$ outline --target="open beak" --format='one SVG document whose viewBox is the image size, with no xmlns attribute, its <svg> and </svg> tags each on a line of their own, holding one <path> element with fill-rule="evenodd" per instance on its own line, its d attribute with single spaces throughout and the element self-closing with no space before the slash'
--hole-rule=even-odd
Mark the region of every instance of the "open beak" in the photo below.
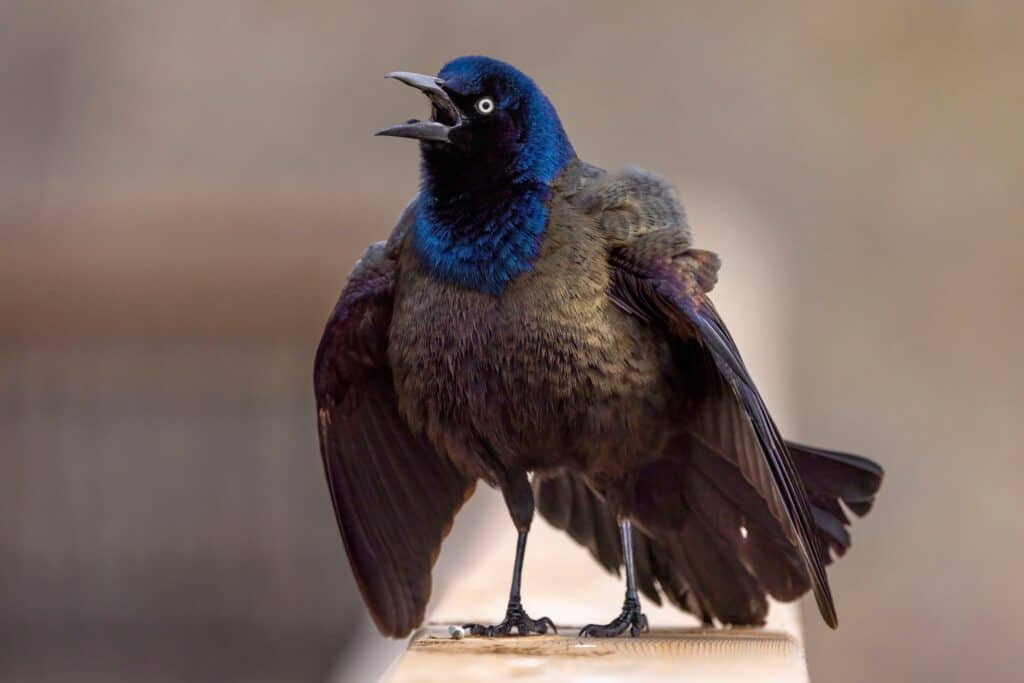
<svg viewBox="0 0 1024 683">
<path fill-rule="evenodd" d="M 392 78 L 421 91 L 430 99 L 432 106 L 432 115 L 430 120 L 422 121 L 415 119 L 378 131 L 375 135 L 411 138 L 419 140 L 450 143 L 450 132 L 462 122 L 462 115 L 443 87 L 445 82 L 437 77 L 415 73 L 397 71 L 386 74 L 386 78 Z"/>
</svg>

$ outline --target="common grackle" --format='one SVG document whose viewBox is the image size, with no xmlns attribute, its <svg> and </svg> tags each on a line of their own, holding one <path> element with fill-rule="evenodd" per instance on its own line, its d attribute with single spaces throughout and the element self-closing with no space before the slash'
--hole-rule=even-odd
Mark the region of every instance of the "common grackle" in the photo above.
<svg viewBox="0 0 1024 683">
<path fill-rule="evenodd" d="M 430 120 L 412 120 L 377 133 L 420 140 L 422 185 L 387 241 L 370 246 L 351 274 L 328 321 L 316 356 L 314 377 L 323 463 L 339 528 L 357 583 L 381 633 L 402 637 L 421 623 L 431 588 L 431 569 L 455 515 L 480 480 L 501 490 L 518 533 L 509 603 L 505 619 L 495 626 L 466 625 L 474 635 L 540 634 L 555 627 L 549 618 L 532 619 L 521 605 L 519 577 L 534 509 L 585 547 L 608 570 L 626 569 L 626 598 L 620 615 L 608 624 L 586 626 L 581 636 L 610 636 L 647 630 L 637 591 L 659 604 L 662 596 L 709 624 L 763 625 L 768 608 L 766 595 L 789 601 L 812 589 L 825 622 L 838 624 L 824 566 L 850 546 L 847 512 L 867 514 L 882 480 L 882 468 L 867 459 L 783 441 L 708 294 L 717 280 L 718 256 L 692 247 L 690 229 L 674 191 L 664 180 L 638 169 L 610 174 L 578 160 L 553 106 L 529 77 L 505 63 L 483 57 L 459 57 L 434 77 L 398 71 L 387 75 L 425 93 L 433 107 Z"/>
</svg>

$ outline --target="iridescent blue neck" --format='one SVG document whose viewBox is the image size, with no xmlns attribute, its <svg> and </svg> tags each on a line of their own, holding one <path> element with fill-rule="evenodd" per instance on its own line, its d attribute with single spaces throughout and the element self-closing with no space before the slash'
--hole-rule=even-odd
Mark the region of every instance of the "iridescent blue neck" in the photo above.
<svg viewBox="0 0 1024 683">
<path fill-rule="evenodd" d="M 517 189 L 514 196 L 494 197 L 488 202 L 475 202 L 471 198 L 461 201 L 435 197 L 428 193 L 421 194 L 414 226 L 414 246 L 423 263 L 436 277 L 459 284 L 464 287 L 497 295 L 518 275 L 530 269 L 537 257 L 547 222 L 550 190 L 547 185 L 531 185 Z"/>
<path fill-rule="evenodd" d="M 518 158 L 500 169 L 467 168 L 456 162 L 424 157 L 422 187 L 413 232 L 415 249 L 425 267 L 436 277 L 497 296 L 517 276 L 531 269 L 538 255 L 548 220 L 551 184 L 576 156 L 556 117 L 553 126 L 532 131 Z M 540 139 L 542 145 L 529 138 Z"/>
</svg>

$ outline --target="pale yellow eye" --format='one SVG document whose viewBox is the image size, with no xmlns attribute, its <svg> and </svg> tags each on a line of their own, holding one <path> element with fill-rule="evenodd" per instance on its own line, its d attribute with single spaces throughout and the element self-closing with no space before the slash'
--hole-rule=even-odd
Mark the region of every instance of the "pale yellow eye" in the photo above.
<svg viewBox="0 0 1024 683">
<path fill-rule="evenodd" d="M 478 112 L 485 115 L 492 113 L 495 107 L 494 101 L 489 97 L 483 97 L 476 102 L 475 107 Z"/>
</svg>

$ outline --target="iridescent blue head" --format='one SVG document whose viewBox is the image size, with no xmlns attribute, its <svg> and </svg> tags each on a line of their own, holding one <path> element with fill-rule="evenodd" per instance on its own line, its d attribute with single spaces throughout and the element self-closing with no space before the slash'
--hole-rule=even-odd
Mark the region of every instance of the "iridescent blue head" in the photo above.
<svg viewBox="0 0 1024 683">
<path fill-rule="evenodd" d="M 380 134 L 421 140 L 421 191 L 414 227 L 414 245 L 424 265 L 438 277 L 478 290 L 498 295 L 517 276 L 531 269 L 537 256 L 547 223 L 551 184 L 576 156 L 552 104 L 529 77 L 508 64 L 488 57 L 458 57 L 444 66 L 437 77 L 401 72 L 388 75 L 423 91 L 433 103 L 430 121 L 412 121 L 383 130 Z"/>
</svg>

